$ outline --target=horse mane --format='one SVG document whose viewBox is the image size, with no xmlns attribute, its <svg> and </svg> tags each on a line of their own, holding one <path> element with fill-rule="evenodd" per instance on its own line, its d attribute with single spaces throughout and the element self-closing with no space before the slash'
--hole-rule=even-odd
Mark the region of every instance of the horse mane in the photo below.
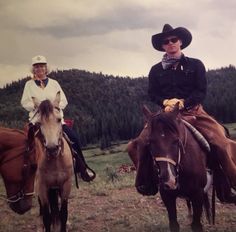
<svg viewBox="0 0 236 232">
<path fill-rule="evenodd" d="M 51 100 L 45 100 L 41 102 L 41 105 L 40 103 L 38 110 L 39 108 L 39 112 L 42 113 L 40 114 L 46 118 L 50 117 L 49 116 L 53 111 L 53 106 L 51 102 L 49 101 Z"/>
</svg>

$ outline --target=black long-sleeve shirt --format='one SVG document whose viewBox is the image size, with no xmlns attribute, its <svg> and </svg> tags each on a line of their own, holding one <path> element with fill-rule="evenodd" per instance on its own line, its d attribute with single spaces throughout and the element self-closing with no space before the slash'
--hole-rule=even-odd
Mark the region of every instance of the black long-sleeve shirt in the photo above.
<svg viewBox="0 0 236 232">
<path fill-rule="evenodd" d="M 163 107 L 163 100 L 173 98 L 184 99 L 184 104 L 186 109 L 189 109 L 193 107 L 198 104 L 201 104 L 206 96 L 207 84 L 205 73 L 206 73 L 205 68 L 203 64 L 200 60 L 183 56 L 181 59 L 175 70 L 171 68 L 164 70 L 162 66 L 161 62 L 153 66 L 150 71 L 149 76 L 149 86 L 148 93 L 152 101 Z"/>
</svg>

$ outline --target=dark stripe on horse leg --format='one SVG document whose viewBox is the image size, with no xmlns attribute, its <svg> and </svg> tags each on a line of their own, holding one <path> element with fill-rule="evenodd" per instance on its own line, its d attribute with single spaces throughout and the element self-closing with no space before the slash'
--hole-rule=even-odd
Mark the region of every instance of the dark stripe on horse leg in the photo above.
<svg viewBox="0 0 236 232">
<path fill-rule="evenodd" d="M 68 215 L 68 200 L 63 200 L 61 206 L 60 214 L 61 224 L 61 232 L 66 232 L 66 226 Z"/>
</svg>

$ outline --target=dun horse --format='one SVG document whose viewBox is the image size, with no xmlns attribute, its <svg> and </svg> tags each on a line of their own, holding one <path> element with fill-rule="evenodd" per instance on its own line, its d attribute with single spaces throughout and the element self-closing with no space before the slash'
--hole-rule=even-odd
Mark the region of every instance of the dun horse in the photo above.
<svg viewBox="0 0 236 232">
<path fill-rule="evenodd" d="M 40 104 L 37 99 L 33 99 L 35 106 L 38 110 L 39 122 L 39 130 L 35 136 L 35 146 L 39 153 L 38 169 L 36 179 L 36 190 L 39 196 L 40 210 L 44 226 L 46 232 L 57 231 L 66 232 L 66 225 L 68 214 L 68 200 L 71 189 L 73 163 L 70 148 L 63 137 L 61 118 L 59 110 L 60 92 L 58 92 L 55 100 L 53 103 L 48 100 L 42 101 Z"/>
<path fill-rule="evenodd" d="M 27 137 L 23 131 L 0 127 L 0 172 L 4 182 L 6 190 L 7 196 L 7 201 L 11 209 L 15 212 L 19 214 L 23 214 L 27 211 L 32 207 L 32 197 L 34 194 L 34 180 L 37 166 L 36 161 L 36 157 L 34 151 L 27 151 Z"/>
<path fill-rule="evenodd" d="M 177 197 L 184 197 L 190 201 L 193 209 L 193 216 L 191 225 L 192 231 L 202 231 L 201 217 L 203 209 L 204 202 L 206 203 L 208 199 L 206 193 L 203 192 L 207 182 L 206 163 L 206 154 L 195 139 L 192 134 L 179 117 L 179 110 L 176 106 L 174 112 L 164 113 L 165 112 L 153 114 L 146 108 L 144 108 L 144 113 L 147 119 L 146 135 L 147 141 L 142 145 L 137 146 L 138 148 L 138 160 L 136 182 L 137 190 L 142 193 L 148 187 L 150 190 L 150 184 L 137 186 L 138 178 L 143 178 L 140 172 L 144 172 L 145 168 L 151 170 L 154 168 L 153 174 L 151 178 L 155 178 L 152 182 L 153 188 L 156 191 L 150 191 L 155 194 L 157 191 L 157 183 L 159 187 L 162 199 L 168 211 L 169 225 L 171 231 L 179 231 L 179 226 L 177 219 L 176 201 Z M 151 160 L 151 167 L 144 167 L 139 163 L 148 159 Z"/>
</svg>

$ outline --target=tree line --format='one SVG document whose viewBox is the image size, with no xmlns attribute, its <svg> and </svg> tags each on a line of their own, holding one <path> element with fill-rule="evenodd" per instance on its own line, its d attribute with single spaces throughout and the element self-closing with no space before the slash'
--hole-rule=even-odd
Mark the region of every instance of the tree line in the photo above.
<svg viewBox="0 0 236 232">
<path fill-rule="evenodd" d="M 59 82 L 63 89 L 68 99 L 69 104 L 65 110 L 65 118 L 74 119 L 74 128 L 79 135 L 81 144 L 85 146 L 89 144 L 100 143 L 101 148 L 108 147 L 112 141 L 127 140 L 136 137 L 143 127 L 142 105 L 147 104 L 153 111 L 159 108 L 150 102 L 147 94 L 148 82 L 148 77 L 142 77 L 136 78 L 113 76 L 90 72 L 83 70 L 72 69 L 70 70 L 59 70 L 51 72 L 49 76 Z M 217 119 L 223 123 L 236 122 L 236 93 L 235 89 L 236 83 L 236 68 L 231 65 L 228 67 L 207 71 L 208 89 L 208 93 L 204 105 L 206 110 Z M 18 128 L 22 129 L 27 122 L 28 118 L 28 113 L 21 107 L 20 102 L 21 97 L 25 83 L 30 77 L 7 84 L 4 88 L 0 89 L 0 126 Z"/>
</svg>

